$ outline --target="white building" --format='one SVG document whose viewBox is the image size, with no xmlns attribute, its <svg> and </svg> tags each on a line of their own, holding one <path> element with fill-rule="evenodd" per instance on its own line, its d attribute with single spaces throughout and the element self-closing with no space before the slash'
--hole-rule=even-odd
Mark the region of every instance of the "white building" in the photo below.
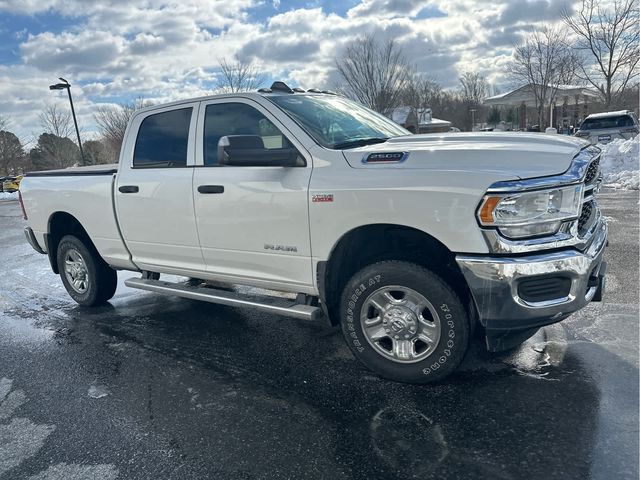
<svg viewBox="0 0 640 480">
<path fill-rule="evenodd" d="M 589 104 L 599 101 L 600 97 L 597 91 L 583 86 L 567 85 L 559 85 L 557 89 L 547 86 L 546 96 L 547 100 L 546 104 L 548 125 L 556 127 L 559 131 L 570 126 L 577 126 L 589 113 Z M 532 84 L 527 84 L 514 90 L 486 98 L 483 103 L 490 106 L 517 108 L 518 128 L 525 129 L 540 122 L 536 111 L 536 98 Z"/>
</svg>

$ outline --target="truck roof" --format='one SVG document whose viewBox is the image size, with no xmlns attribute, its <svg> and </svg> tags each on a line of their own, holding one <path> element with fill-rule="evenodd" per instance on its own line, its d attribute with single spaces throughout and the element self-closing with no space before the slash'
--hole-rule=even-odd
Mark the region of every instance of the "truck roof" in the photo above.
<svg viewBox="0 0 640 480">
<path fill-rule="evenodd" d="M 281 81 L 275 81 L 270 88 L 262 88 L 254 92 L 241 92 L 194 97 L 161 104 L 153 105 L 139 109 L 136 113 L 152 111 L 157 109 L 189 103 L 211 100 L 226 98 L 236 98 L 241 97 L 254 99 L 269 96 L 278 96 L 295 94 L 296 95 L 314 96 L 321 95 L 336 95 L 336 93 L 328 90 L 310 89 L 306 90 L 299 88 L 291 88 Z"/>
</svg>

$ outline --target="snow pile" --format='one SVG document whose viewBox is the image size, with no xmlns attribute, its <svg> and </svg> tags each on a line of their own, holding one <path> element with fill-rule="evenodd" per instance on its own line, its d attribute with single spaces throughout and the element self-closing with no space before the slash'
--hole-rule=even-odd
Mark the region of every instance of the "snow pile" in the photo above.
<svg viewBox="0 0 640 480">
<path fill-rule="evenodd" d="M 18 192 L 11 192 L 13 193 L 5 192 L 0 192 L 0 200 L 18 200 Z"/>
<path fill-rule="evenodd" d="M 604 184 L 618 189 L 637 190 L 640 188 L 640 168 L 639 164 L 640 152 L 640 135 L 636 135 L 635 138 L 628 140 L 617 139 L 607 144 L 603 144 L 598 145 L 602 150 L 602 155 L 600 164 L 603 175 Z"/>
</svg>

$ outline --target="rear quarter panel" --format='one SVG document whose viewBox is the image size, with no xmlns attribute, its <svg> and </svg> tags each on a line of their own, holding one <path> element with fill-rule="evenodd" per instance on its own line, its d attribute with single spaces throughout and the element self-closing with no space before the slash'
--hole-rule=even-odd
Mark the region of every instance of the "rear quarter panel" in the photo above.
<svg viewBox="0 0 640 480">
<path fill-rule="evenodd" d="M 21 185 L 21 191 L 28 218 L 27 222 L 34 232 L 39 244 L 46 249 L 44 236 L 49 230 L 49 222 L 55 212 L 65 212 L 76 218 L 87 232 L 101 256 L 112 266 L 127 269 L 136 269 L 130 259 L 126 248 L 120 236 L 114 213 L 112 201 L 112 187 L 114 175 L 98 175 L 62 176 L 25 177 Z"/>
</svg>

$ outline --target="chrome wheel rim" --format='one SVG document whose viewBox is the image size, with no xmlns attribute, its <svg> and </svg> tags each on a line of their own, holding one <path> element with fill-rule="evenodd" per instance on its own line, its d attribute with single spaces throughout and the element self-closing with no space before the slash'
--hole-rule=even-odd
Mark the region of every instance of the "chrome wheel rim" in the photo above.
<svg viewBox="0 0 640 480">
<path fill-rule="evenodd" d="M 82 294 L 86 292 L 89 286 L 88 272 L 83 256 L 75 249 L 69 249 L 66 253 L 64 259 L 64 272 L 67 280 L 71 287 L 78 293 Z"/>
<path fill-rule="evenodd" d="M 400 363 L 412 363 L 420 361 L 432 354 L 439 342 L 441 331 L 441 323 L 439 315 L 431 303 L 421 294 L 407 287 L 394 285 L 382 287 L 376 290 L 365 299 L 361 311 L 361 323 L 365 337 L 371 346 L 379 353 L 390 360 Z"/>
</svg>

